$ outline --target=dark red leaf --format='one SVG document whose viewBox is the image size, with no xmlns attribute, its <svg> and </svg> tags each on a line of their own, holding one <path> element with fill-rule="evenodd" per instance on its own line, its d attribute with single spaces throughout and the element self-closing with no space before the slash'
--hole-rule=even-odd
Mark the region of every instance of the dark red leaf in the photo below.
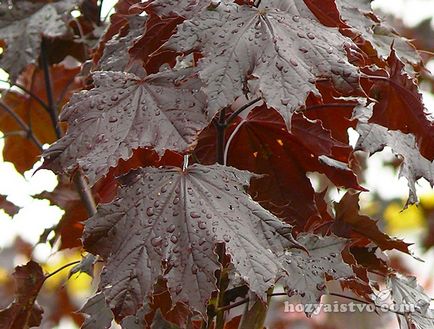
<svg viewBox="0 0 434 329">
<path fill-rule="evenodd" d="M 19 329 L 37 326 L 41 323 L 43 310 L 40 306 L 36 304 L 36 298 L 41 288 L 45 278 L 42 269 L 39 264 L 33 261 L 29 261 L 25 266 L 17 266 L 13 275 L 16 285 L 15 298 L 12 304 L 7 308 L 0 311 L 0 328 L 5 329 Z"/>
<path fill-rule="evenodd" d="M 335 203 L 336 219 L 332 226 L 332 230 L 336 235 L 352 239 L 356 245 L 366 246 L 371 241 L 383 250 L 391 250 L 395 249 L 410 254 L 408 247 L 410 245 L 401 240 L 389 237 L 388 235 L 380 231 L 376 221 L 365 215 L 359 214 L 359 193 L 348 191 L 342 198 L 339 203 Z"/>
<path fill-rule="evenodd" d="M 370 95 L 378 101 L 374 106 L 373 114 L 369 121 L 371 123 L 376 123 L 385 127 L 391 130 L 398 130 L 406 134 L 410 133 L 414 134 L 421 154 L 430 161 L 434 160 L 434 123 L 428 115 L 423 104 L 422 97 L 414 80 L 403 71 L 404 65 L 397 57 L 395 51 L 393 51 L 387 61 L 389 66 L 386 77 L 380 77 L 378 81 L 373 78 L 374 83 L 370 91 Z"/>
<path fill-rule="evenodd" d="M 145 301 L 146 296 L 151 294 L 154 284 L 161 275 L 165 278 L 174 303 L 181 302 L 200 312 L 205 313 L 206 304 L 216 286 L 215 271 L 220 268 L 214 249 L 217 243 L 225 243 L 235 272 L 249 285 L 252 291 L 262 296 L 274 281 L 281 266 L 275 253 L 282 252 L 284 247 L 298 246 L 291 236 L 291 226 L 285 224 L 250 199 L 243 189 L 249 184 L 251 173 L 218 165 L 210 166 L 194 165 L 183 171 L 178 168 L 145 168 L 124 179 L 126 185 L 121 189 L 116 200 L 110 204 L 100 206 L 98 214 L 87 221 L 84 234 L 84 244 L 86 249 L 107 259 L 107 265 L 101 276 L 101 285 L 117 319 L 134 314 Z"/>
<path fill-rule="evenodd" d="M 258 201 L 277 216 L 292 224 L 296 224 L 302 229 L 310 217 L 319 215 L 315 205 L 313 188 L 305 173 L 311 171 L 317 171 L 325 174 L 338 186 L 360 188 L 354 175 L 350 169 L 346 167 L 351 151 L 350 147 L 332 138 L 329 132 L 322 127 L 320 122 L 305 119 L 300 113 L 293 117 L 291 133 L 287 132 L 285 124 L 282 119 L 274 110 L 262 106 L 253 110 L 245 119 L 237 118 L 227 131 L 226 136 L 228 150 L 227 155 L 228 164 L 237 168 L 251 171 L 264 176 L 253 181 L 249 190 L 254 199 Z M 216 133 L 215 127 L 211 126 L 201 134 L 195 153 L 201 163 L 210 164 L 216 161 L 215 149 Z"/>
</svg>

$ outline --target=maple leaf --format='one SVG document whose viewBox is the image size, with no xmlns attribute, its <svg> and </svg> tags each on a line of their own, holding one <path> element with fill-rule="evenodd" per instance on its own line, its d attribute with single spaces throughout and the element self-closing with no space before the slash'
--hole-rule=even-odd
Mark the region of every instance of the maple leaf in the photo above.
<svg viewBox="0 0 434 329">
<path fill-rule="evenodd" d="M 303 0 L 306 5 L 312 12 L 319 21 L 326 26 L 331 27 L 337 27 L 344 28 L 348 27 L 341 19 L 339 10 L 337 8 L 335 0 Z"/>
<path fill-rule="evenodd" d="M 356 150 L 368 151 L 370 155 L 383 150 L 385 146 L 390 147 L 397 158 L 402 160 L 399 171 L 399 177 L 406 177 L 409 189 L 409 196 L 404 208 L 406 208 L 410 205 L 418 202 L 418 198 L 416 188 L 416 182 L 423 177 L 433 186 L 434 184 L 434 161 L 430 161 L 421 155 L 414 134 L 405 134 L 400 131 L 390 130 L 380 125 L 374 124 L 359 123 L 356 129 L 360 136 L 357 142 Z"/>
<path fill-rule="evenodd" d="M 154 0 L 149 5 L 145 3 L 145 7 L 151 7 L 159 16 L 172 16 L 174 15 L 182 17 L 189 18 L 193 17 L 204 9 L 208 7 L 213 8 L 217 1 L 209 0 Z"/>
<path fill-rule="evenodd" d="M 398 53 L 399 57 L 407 61 L 412 64 L 416 65 L 421 63 L 421 58 L 414 46 L 407 40 L 398 34 L 388 25 L 378 19 L 372 11 L 370 0 L 364 0 L 356 2 L 349 0 L 336 0 L 336 5 L 339 13 L 345 23 L 351 27 L 354 34 L 360 36 L 371 44 L 377 52 L 379 56 L 385 59 L 390 55 L 392 46 Z"/>
<path fill-rule="evenodd" d="M 408 312 L 404 312 L 404 314 L 397 314 L 399 323 L 401 329 L 430 329 L 434 327 L 434 311 L 430 308 L 431 298 L 424 292 L 422 287 L 418 285 L 416 278 L 412 276 L 408 277 L 400 275 L 389 275 L 387 282 L 388 288 L 391 289 L 392 300 L 397 307 L 411 307 L 415 309 Z"/>
<path fill-rule="evenodd" d="M 87 315 L 81 329 L 107 329 L 111 327 L 111 323 L 113 319 L 113 315 L 109 307 L 107 306 L 103 292 L 98 292 L 93 296 L 89 298 L 80 310 L 80 312 Z"/>
<path fill-rule="evenodd" d="M 389 237 L 388 235 L 380 231 L 376 221 L 365 215 L 359 214 L 359 197 L 360 193 L 354 193 L 350 189 L 342 198 L 339 202 L 334 205 L 336 214 L 334 223 L 332 225 L 331 229 L 336 235 L 353 239 L 355 244 L 358 243 L 365 245 L 370 242 L 362 241 L 367 238 L 378 246 L 383 250 L 391 250 L 395 249 L 410 254 L 408 247 L 410 245 L 401 240 Z"/>
<path fill-rule="evenodd" d="M 101 286 L 117 319 L 135 313 L 144 302 L 146 296 L 152 292 L 152 286 L 160 275 L 165 278 L 174 303 L 182 302 L 203 314 L 210 295 L 216 288 L 215 271 L 220 268 L 214 249 L 217 243 L 225 243 L 227 252 L 231 257 L 235 272 L 248 284 L 253 292 L 263 296 L 268 288 L 273 285 L 281 266 L 277 256 L 285 248 L 297 245 L 291 234 L 291 226 L 285 224 L 254 202 L 244 190 L 253 174 L 222 165 L 204 166 L 195 164 L 183 171 L 178 168 L 144 168 L 126 178 L 126 185 L 121 188 L 117 198 L 113 203 L 100 206 L 97 214 L 86 222 L 84 234 L 84 245 L 86 249 L 107 259 L 107 265 L 101 275 Z"/>
<path fill-rule="evenodd" d="M 370 93 L 378 102 L 374 104 L 373 113 L 369 120 L 370 123 L 375 123 L 384 126 L 391 130 L 399 130 L 405 133 L 412 133 L 416 138 L 419 150 L 422 155 L 430 161 L 434 160 L 434 124 L 432 118 L 426 111 L 415 80 L 411 78 L 403 71 L 404 65 L 397 57 L 395 51 L 392 51 L 387 61 L 389 67 L 386 73 L 387 77 L 381 76 L 386 72 L 380 71 L 371 73 L 378 75 L 381 80 L 376 81 L 374 76 L 372 79 L 375 82 L 371 88 Z"/>
<path fill-rule="evenodd" d="M 302 233 L 297 237 L 297 241 L 307 249 L 309 254 L 296 250 L 289 251 L 282 257 L 285 270 L 289 273 L 284 279 L 283 284 L 289 296 L 297 295 L 301 297 L 302 304 L 317 304 L 320 300 L 321 296 L 326 293 L 325 281 L 332 279 L 341 279 L 354 276 L 354 274 L 350 267 L 343 261 L 341 253 L 345 246 L 347 240 L 333 236 L 327 236 L 323 237 L 312 234 Z M 305 313 L 310 316 L 314 310 L 310 311 Z"/>
<path fill-rule="evenodd" d="M 121 72 L 94 72 L 93 77 L 95 87 L 89 91 L 83 91 L 72 96 L 70 101 L 61 113 L 61 120 L 65 120 L 70 124 L 67 134 L 48 149 L 44 154 L 45 161 L 44 166 L 58 173 L 71 173 L 80 166 L 92 185 L 100 178 L 108 172 L 109 168 L 116 165 L 120 159 L 128 159 L 132 154 L 132 150 L 143 146 L 152 147 L 160 154 L 168 149 L 180 152 L 190 149 L 196 141 L 197 134 L 208 125 L 213 115 L 206 110 L 203 95 L 199 90 L 201 85 L 197 79 L 189 77 L 191 70 L 182 70 L 178 72 L 164 72 L 141 79 L 132 74 Z M 180 86 L 176 86 L 181 79 L 186 79 Z"/>
<path fill-rule="evenodd" d="M 97 70 L 106 71 L 121 71 L 130 72 L 143 77 L 145 74 L 140 64 L 130 62 L 130 57 L 128 51 L 133 45 L 135 40 L 139 39 L 144 31 L 144 26 L 146 23 L 148 17 L 137 16 L 129 17 L 128 21 L 128 25 L 123 27 L 119 33 L 105 44 L 104 50 L 102 56 L 99 60 L 97 67 Z M 123 31 L 127 29 L 127 33 Z"/>
<path fill-rule="evenodd" d="M 141 37 L 137 39 L 129 50 L 130 61 L 143 63 L 144 68 L 148 74 L 158 72 L 162 64 L 166 63 L 173 67 L 176 63 L 176 59 L 177 55 L 175 51 L 166 50 L 162 52 L 154 53 L 170 38 L 178 24 L 182 22 L 183 18 L 179 16 L 169 17 L 160 17 L 152 11 L 148 9 L 148 19 L 146 23 L 146 28 Z"/>
<path fill-rule="evenodd" d="M 342 98 L 336 90 L 335 90 L 330 82 L 317 83 L 317 87 L 321 94 L 319 98 L 311 94 L 306 101 L 306 107 L 302 114 L 310 120 L 320 120 L 322 125 L 325 129 L 329 130 L 332 137 L 337 140 L 348 145 L 349 143 L 348 129 L 356 127 L 357 120 L 353 119 L 353 111 L 356 106 L 359 106 L 359 102 L 354 100 Z"/>
<path fill-rule="evenodd" d="M 344 44 L 352 42 L 333 29 L 325 27 L 314 20 L 299 15 L 299 10 L 293 10 L 292 6 L 283 11 L 278 8 L 264 8 L 262 4 L 260 8 L 241 6 L 222 0 L 216 8 L 202 12 L 195 17 L 182 23 L 178 28 L 178 32 L 168 41 L 165 47 L 185 53 L 200 50 L 203 56 L 199 63 L 199 74 L 205 85 L 205 90 L 208 96 L 210 108 L 215 111 L 232 104 L 236 98 L 243 95 L 243 89 L 247 85 L 251 94 L 261 94 L 268 106 L 276 109 L 282 116 L 289 127 L 292 112 L 303 106 L 309 93 L 319 94 L 315 84 L 317 77 L 333 79 L 337 88 L 343 92 L 350 92 L 358 88 L 358 73 L 356 68 L 345 61 Z"/>
<path fill-rule="evenodd" d="M 20 209 L 21 208 L 15 205 L 15 204 L 11 202 L 6 199 L 6 196 L 2 195 L 0 195 L 0 209 L 1 209 L 7 214 L 12 217 L 18 213 Z"/>
<path fill-rule="evenodd" d="M 324 129 L 319 121 L 311 121 L 298 114 L 292 116 L 292 127 L 289 133 L 285 128 L 285 124 L 277 112 L 264 106 L 254 108 L 245 118 L 238 117 L 227 130 L 226 136 L 227 150 L 227 164 L 234 167 L 263 175 L 259 178 L 252 181 L 249 191 L 263 206 L 287 222 L 298 226 L 302 229 L 309 218 L 318 214 L 314 200 L 314 190 L 306 173 L 314 171 L 324 173 L 338 186 L 361 188 L 358 184 L 355 175 L 346 165 L 352 149 L 344 144 L 333 139 L 328 131 Z M 216 128 L 212 125 L 199 136 L 198 145 L 195 150 L 195 154 L 201 163 L 207 164 L 215 163 Z M 341 167 L 336 167 L 337 163 L 341 163 Z"/>
<path fill-rule="evenodd" d="M 64 18 L 66 12 L 72 9 L 75 5 L 75 1 L 69 0 L 60 1 L 56 3 L 44 5 L 25 0 L 13 2 L 12 9 L 9 2 L 3 2 L 0 6 L 0 15 L 2 19 L 0 23 L 0 40 L 6 41 L 6 49 L 0 60 L 1 67 L 10 74 L 10 78 L 14 82 L 23 69 L 28 65 L 34 63 L 39 56 L 42 37 L 54 38 L 64 36 L 68 30 L 66 22 Z"/>
<path fill-rule="evenodd" d="M 39 325 L 41 321 L 43 310 L 36 302 L 36 298 L 40 290 L 45 279 L 42 269 L 39 264 L 33 261 L 29 261 L 25 266 L 17 266 L 13 275 L 16 285 L 15 298 L 12 304 L 5 309 L 0 311 L 0 327 L 5 328 L 16 329 L 27 328 Z"/>
</svg>

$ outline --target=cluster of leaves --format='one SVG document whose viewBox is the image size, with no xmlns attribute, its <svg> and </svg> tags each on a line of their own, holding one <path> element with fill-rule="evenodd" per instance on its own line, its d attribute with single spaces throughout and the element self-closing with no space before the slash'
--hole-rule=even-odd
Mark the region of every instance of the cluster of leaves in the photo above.
<svg viewBox="0 0 434 329">
<path fill-rule="evenodd" d="M 2 92 L 0 126 L 6 137 L 4 155 L 21 173 L 31 168 L 42 151 L 43 168 L 59 173 L 59 184 L 53 192 L 40 194 L 66 211 L 59 224 L 41 237 L 42 242 L 54 231 L 53 241 L 60 239 L 60 248 L 82 247 L 90 254 L 71 271 L 91 273 L 97 254 L 104 263 L 97 292 L 81 310 L 88 316 L 82 328 L 108 328 L 114 318 L 124 328 L 212 328 L 249 328 L 262 328 L 266 303 L 276 285 L 281 285 L 289 296 L 297 296 L 305 303 L 316 303 L 327 290 L 326 282 L 334 279 L 370 303 L 382 280 L 390 285 L 395 304 L 412 303 L 420 305 L 416 312 L 399 318 L 402 328 L 433 328 L 433 313 L 427 306 L 429 299 L 411 278 L 398 276 L 383 251 L 396 250 L 409 254 L 408 244 L 382 232 L 374 219 L 359 213 L 359 194 L 366 189 L 360 185 L 356 150 L 373 154 L 388 146 L 401 161 L 400 174 L 408 180 L 409 192 L 407 206 L 418 202 L 415 184 L 422 177 L 434 185 L 434 126 L 423 105 L 416 81 L 424 65 L 415 48 L 372 13 L 370 1 L 324 0 L 203 1 L 189 0 L 119 1 L 104 32 L 96 0 L 29 1 L 23 0 L 0 5 L 0 35 L 3 52 L 0 65 L 9 75 L 12 87 Z M 2 328 L 20 328 L 40 324 L 41 311 L 35 299 L 47 276 L 34 261 L 15 270 L 17 289 L 14 303 L 0 313 Z M 335 205 L 327 203 L 326 192 L 316 193 L 307 172 L 318 172 L 328 177 L 330 185 L 349 190 Z M 240 302 L 235 299 L 256 300 L 246 316 L 229 321 L 227 311 Z M 355 150 L 349 144 L 348 131 L 351 127 L 360 135 Z M 57 116 L 68 125 L 65 135 Z M 371 273 L 381 274 L 375 282 Z M 52 144 L 43 152 L 42 144 Z M 95 211 L 93 201 L 100 204 Z"/>
</svg>

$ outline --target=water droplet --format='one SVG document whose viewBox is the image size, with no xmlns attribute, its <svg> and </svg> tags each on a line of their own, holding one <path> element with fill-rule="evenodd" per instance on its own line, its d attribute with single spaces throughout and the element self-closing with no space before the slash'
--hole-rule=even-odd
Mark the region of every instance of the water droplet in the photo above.
<svg viewBox="0 0 434 329">
<path fill-rule="evenodd" d="M 172 243 L 176 244 L 178 241 L 178 237 L 174 235 L 172 235 L 170 239 Z"/>
<path fill-rule="evenodd" d="M 155 237 L 151 239 L 151 245 L 155 247 L 159 246 L 159 244 L 160 246 L 163 240 L 162 238 L 158 236 L 159 237 Z"/>
<path fill-rule="evenodd" d="M 118 121 L 118 118 L 114 116 L 112 116 L 109 118 L 109 122 L 112 123 L 114 123 Z"/>
<path fill-rule="evenodd" d="M 293 66 L 297 67 L 298 65 L 297 61 L 295 59 L 291 58 L 290 61 L 290 62 Z"/>
<path fill-rule="evenodd" d="M 277 69 L 280 71 L 283 69 L 283 65 L 279 62 L 275 62 L 277 63 L 275 64 Z"/>
<path fill-rule="evenodd" d="M 100 133 L 102 134 L 97 135 L 96 140 L 97 143 L 101 143 L 104 139 L 105 138 L 105 134 L 104 133 Z"/>
<path fill-rule="evenodd" d="M 206 239 L 205 238 L 201 238 L 198 243 L 200 247 L 201 246 L 206 242 Z"/>
<path fill-rule="evenodd" d="M 206 223 L 203 221 L 199 221 L 198 226 L 200 229 L 206 229 L 207 227 Z"/>
<path fill-rule="evenodd" d="M 288 98 L 282 98 L 281 100 L 281 104 L 285 106 L 286 106 L 290 103 L 290 99 Z"/>
<path fill-rule="evenodd" d="M 152 216 L 154 214 L 154 210 L 153 207 L 148 207 L 146 211 L 146 213 L 148 216 Z"/>
<path fill-rule="evenodd" d="M 167 232 L 169 233 L 173 233 L 175 231 L 176 227 L 174 224 L 172 224 L 167 228 Z"/>
<path fill-rule="evenodd" d="M 312 32 L 308 32 L 307 35 L 308 38 L 312 40 L 316 39 L 315 38 L 315 36 Z"/>
<path fill-rule="evenodd" d="M 223 237 L 223 238 L 225 242 L 229 242 L 231 238 L 230 237 L 229 235 L 225 234 Z"/>
<path fill-rule="evenodd" d="M 296 15 L 295 14 L 292 18 L 294 22 L 299 22 L 300 20 L 300 16 Z"/>
<path fill-rule="evenodd" d="M 196 218 L 200 218 L 201 216 L 199 213 L 195 212 L 191 212 L 190 215 L 190 217 L 196 219 Z"/>
<path fill-rule="evenodd" d="M 115 102 L 116 101 L 119 99 L 119 96 L 115 94 L 113 94 L 110 99 Z"/>
</svg>

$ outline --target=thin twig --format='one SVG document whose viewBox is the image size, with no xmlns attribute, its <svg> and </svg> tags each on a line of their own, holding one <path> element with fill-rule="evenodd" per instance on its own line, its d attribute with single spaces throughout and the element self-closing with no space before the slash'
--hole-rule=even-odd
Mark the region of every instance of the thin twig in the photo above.
<svg viewBox="0 0 434 329">
<path fill-rule="evenodd" d="M 217 163 L 222 164 L 224 164 L 224 160 L 225 140 L 225 135 L 226 125 L 225 121 L 226 109 L 222 109 L 219 115 L 218 123 L 216 124 L 217 136 L 217 150 L 216 148 Z"/>
<path fill-rule="evenodd" d="M 97 24 L 98 26 L 101 25 L 101 16 L 103 4 L 103 0 L 100 0 L 98 10 L 98 20 Z"/>
<path fill-rule="evenodd" d="M 33 132 L 30 128 L 26 122 L 24 122 L 22 118 L 18 115 L 10 108 L 2 102 L 0 102 L 0 107 L 12 117 L 17 123 L 26 133 L 27 137 L 36 145 L 41 152 L 43 151 L 43 148 L 41 143 L 33 133 Z"/>
<path fill-rule="evenodd" d="M 224 306 L 218 308 L 217 311 L 218 312 L 223 312 L 231 309 L 244 304 L 248 302 L 249 302 L 250 299 L 248 297 L 246 298 L 241 300 L 237 302 Z"/>
<path fill-rule="evenodd" d="M 57 106 L 54 98 L 53 87 L 49 67 L 48 59 L 46 51 L 46 42 L 43 38 L 41 46 L 41 60 L 43 68 L 49 111 L 50 109 L 50 117 L 58 139 L 62 137 L 63 133 L 59 124 L 58 119 Z M 79 172 L 75 175 L 74 180 L 76 187 L 81 199 L 85 206 L 89 215 L 92 216 L 96 214 L 96 204 L 93 197 L 89 186 L 86 181 L 81 172 Z"/>
<path fill-rule="evenodd" d="M 78 260 L 64 265 L 53 272 L 46 275 L 44 279 L 44 281 L 56 274 L 63 270 L 64 269 L 79 263 L 82 261 Z"/>
<path fill-rule="evenodd" d="M 96 204 L 94 199 L 90 188 L 81 172 L 79 172 L 75 174 L 74 180 L 76 187 L 81 199 L 84 204 L 89 215 L 89 216 L 93 216 L 95 215 L 97 211 Z"/>
<path fill-rule="evenodd" d="M 224 164 L 227 164 L 227 160 L 229 149 L 233 139 L 234 139 L 238 132 L 246 121 L 244 120 L 238 124 L 228 139 L 228 140 L 225 146 L 224 157 Z"/>
<path fill-rule="evenodd" d="M 226 121 L 225 124 L 228 125 L 241 113 L 249 107 L 263 99 L 261 97 L 257 97 L 259 98 L 254 99 L 247 103 L 242 106 L 230 115 Z"/>
<path fill-rule="evenodd" d="M 49 110 L 48 105 L 39 97 L 30 90 L 20 84 L 16 83 L 8 82 L 10 81 L 0 79 L 0 82 L 5 83 L 7 83 L 20 89 L 27 94 L 36 101 L 48 112 Z"/>
<path fill-rule="evenodd" d="M 360 104 L 358 103 L 330 103 L 326 104 L 319 104 L 306 107 L 305 111 L 314 110 L 320 108 L 341 107 L 339 108 L 351 108 L 356 106 Z"/>
<path fill-rule="evenodd" d="M 45 85 L 46 89 L 47 98 L 50 117 L 58 139 L 62 137 L 63 133 L 60 126 L 58 122 L 58 115 L 57 106 L 54 98 L 53 91 L 53 86 L 48 61 L 46 40 L 43 37 L 41 44 L 41 63 L 43 68 Z"/>
</svg>

